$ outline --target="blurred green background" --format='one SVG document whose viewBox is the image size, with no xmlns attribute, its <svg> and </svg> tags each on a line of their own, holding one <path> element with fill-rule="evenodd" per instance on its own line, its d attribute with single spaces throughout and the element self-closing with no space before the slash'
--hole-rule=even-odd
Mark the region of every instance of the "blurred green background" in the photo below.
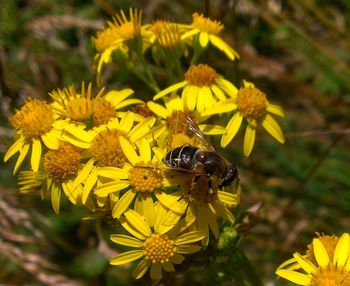
<svg viewBox="0 0 350 286">
<path fill-rule="evenodd" d="M 245 234 L 240 247 L 246 254 L 264 285 L 287 285 L 286 281 L 276 280 L 274 272 L 277 266 L 297 251 L 304 251 L 316 233 L 337 234 L 349 231 L 350 187 L 350 40 L 349 36 L 350 4 L 348 0 L 327 1 L 323 0 L 279 0 L 145 1 L 126 1 L 98 0 L 94 1 L 2 0 L 0 5 L 0 152 L 2 158 L 12 141 L 12 131 L 7 118 L 28 97 L 48 98 L 48 91 L 74 83 L 79 87 L 82 80 L 87 82 L 96 80 L 92 62 L 94 54 L 91 39 L 101 25 L 118 11 L 132 6 L 143 9 L 143 24 L 161 18 L 190 24 L 194 11 L 224 22 L 225 28 L 221 36 L 239 52 L 241 59 L 230 64 L 218 51 L 211 50 L 201 60 L 210 64 L 220 73 L 240 87 L 243 79 L 251 81 L 266 93 L 270 102 L 281 105 L 286 111 L 286 118 L 280 121 L 287 139 L 285 145 L 280 145 L 263 132 L 259 133 L 254 151 L 249 159 L 242 156 L 242 133 L 227 149 L 220 151 L 240 167 L 243 192 L 240 210 L 249 212 L 251 221 L 255 226 Z M 239 266 L 212 259 L 201 261 L 199 256 L 179 267 L 176 273 L 155 284 L 146 278 L 138 282 L 132 281 L 127 267 L 110 267 L 107 259 L 115 253 L 107 234 L 113 232 L 114 223 L 106 221 L 81 221 L 82 211 L 66 204 L 58 217 L 52 212 L 49 200 L 41 201 L 39 195 L 25 196 L 18 194 L 16 180 L 12 175 L 13 159 L 5 166 L 1 160 L 0 186 L 0 282 L 13 285 L 201 285 L 240 285 L 233 281 L 230 272 L 239 270 Z M 136 91 L 139 83 L 132 78 L 124 77 L 108 66 L 102 83 L 110 88 L 130 86 Z M 144 95 L 150 98 L 152 94 L 146 90 Z"/>
</svg>

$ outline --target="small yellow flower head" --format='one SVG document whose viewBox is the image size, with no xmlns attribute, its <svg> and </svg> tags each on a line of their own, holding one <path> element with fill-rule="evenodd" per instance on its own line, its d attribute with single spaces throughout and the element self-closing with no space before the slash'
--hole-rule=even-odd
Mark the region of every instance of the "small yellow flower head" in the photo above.
<svg viewBox="0 0 350 286">
<path fill-rule="evenodd" d="M 115 41 L 120 38 L 119 31 L 118 27 L 112 23 L 108 21 L 108 27 L 104 28 L 100 31 L 97 32 L 96 37 L 93 37 L 92 40 L 93 44 L 98 52 L 102 52 L 108 48 L 112 46 Z"/>
<path fill-rule="evenodd" d="M 155 22 L 154 22 L 150 28 L 150 31 L 154 33 L 155 37 L 155 41 L 165 48 L 171 48 L 175 47 L 179 45 L 181 41 L 181 37 L 178 26 L 176 24 L 168 22 L 168 21 L 159 20 Z"/>
<path fill-rule="evenodd" d="M 10 118 L 11 123 L 16 129 L 20 130 L 26 139 L 37 138 L 49 131 L 54 120 L 54 113 L 52 107 L 44 101 L 36 99 L 29 99 L 21 109 L 17 110 L 15 114 Z"/>
<path fill-rule="evenodd" d="M 267 108 L 269 104 L 265 94 L 257 88 L 252 86 L 247 86 L 249 87 L 244 87 L 240 88 L 237 94 L 237 104 L 238 108 L 243 116 L 247 118 L 252 118 L 259 119 L 265 116 L 267 112 Z"/>
<path fill-rule="evenodd" d="M 153 263 L 162 263 L 169 262 L 171 257 L 173 257 L 175 253 L 176 249 L 175 244 L 174 246 L 174 241 L 169 238 L 166 234 L 161 234 L 153 233 L 144 243 L 144 254 L 145 260 L 149 260 Z"/>
<path fill-rule="evenodd" d="M 313 277 L 309 285 L 310 286 L 322 286 L 320 285 L 329 286 L 350 286 L 350 274 L 348 270 L 344 267 L 341 267 L 331 264 L 324 268 L 318 268 L 314 274 L 313 272 Z"/>
<path fill-rule="evenodd" d="M 158 166 L 150 162 L 145 163 L 141 162 L 136 164 L 136 166 L 131 169 L 128 180 L 130 181 L 130 185 L 138 192 L 154 192 L 158 190 L 162 187 L 162 183 L 163 177 L 159 169 L 155 168 Z M 144 166 L 145 165 L 150 168 L 137 167 L 140 166 Z M 152 170 L 152 166 L 156 167 Z"/>
<path fill-rule="evenodd" d="M 97 126 L 108 123 L 109 120 L 115 117 L 117 113 L 116 112 L 115 108 L 109 101 L 102 99 L 101 99 L 96 102 L 96 104 L 94 108 L 93 120 L 94 126 Z"/>
<path fill-rule="evenodd" d="M 44 158 L 44 165 L 47 171 L 49 176 L 59 180 L 63 181 L 72 177 L 76 176 L 80 167 L 81 156 L 78 149 L 74 146 L 66 142 L 62 142 L 57 150 L 49 150 L 46 154 Z"/>
<path fill-rule="evenodd" d="M 205 64 L 198 64 L 200 65 L 191 66 L 185 74 L 185 80 L 189 82 L 189 84 L 194 85 L 200 87 L 205 86 L 209 86 L 214 83 L 216 79 L 220 76 L 216 71 L 207 65 Z"/>
<path fill-rule="evenodd" d="M 195 13 L 192 15 L 193 19 L 192 26 L 193 26 L 198 29 L 202 32 L 206 32 L 212 34 L 218 34 L 224 29 L 224 25 L 219 21 L 214 21 L 201 15 L 197 13 Z"/>
<path fill-rule="evenodd" d="M 325 235 L 323 234 L 318 236 L 318 239 L 321 241 L 325 248 L 329 257 L 333 257 L 337 243 L 338 243 L 339 239 L 340 238 L 335 235 Z M 307 258 L 313 262 L 316 262 L 314 254 L 314 250 L 313 245 L 312 243 L 307 246 L 307 248 L 308 248 L 306 252 Z"/>
<path fill-rule="evenodd" d="M 92 156 L 92 158 L 98 162 L 100 166 L 105 166 L 122 167 L 126 161 L 126 158 L 121 148 L 119 139 L 121 135 L 125 137 L 127 136 L 126 132 L 116 129 L 108 129 L 100 132 L 93 140 L 89 150 Z"/>
<path fill-rule="evenodd" d="M 141 28 L 142 10 L 139 11 L 136 9 L 133 11 L 131 7 L 129 10 L 129 16 L 130 20 L 129 21 L 123 11 L 120 11 L 120 13 L 116 15 L 114 19 L 114 23 L 118 26 L 118 31 L 120 36 L 125 39 L 130 39 L 140 35 Z"/>
</svg>

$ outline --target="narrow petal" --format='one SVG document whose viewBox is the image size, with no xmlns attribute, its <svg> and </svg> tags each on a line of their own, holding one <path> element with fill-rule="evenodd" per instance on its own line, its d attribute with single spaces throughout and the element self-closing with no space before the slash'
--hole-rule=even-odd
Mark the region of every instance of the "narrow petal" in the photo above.
<svg viewBox="0 0 350 286">
<path fill-rule="evenodd" d="M 84 185 L 83 191 L 82 194 L 82 202 L 85 206 L 88 197 L 93 187 L 97 181 L 97 170 L 98 169 L 94 168 L 88 177 Z"/>
<path fill-rule="evenodd" d="M 127 106 L 135 104 L 144 104 L 144 101 L 143 101 L 139 99 L 129 99 L 127 100 L 126 100 L 117 105 L 115 108 L 120 109 Z"/>
<path fill-rule="evenodd" d="M 206 47 L 208 44 L 209 40 L 209 36 L 207 32 L 201 32 L 199 35 L 199 42 L 202 47 Z"/>
<path fill-rule="evenodd" d="M 231 60 L 234 60 L 235 58 L 239 58 L 239 55 L 225 42 L 220 38 L 214 35 L 210 35 L 210 42 L 217 48 L 225 53 L 227 57 Z"/>
<path fill-rule="evenodd" d="M 173 262 L 175 264 L 181 264 L 185 259 L 185 257 L 183 255 L 176 253 L 175 252 L 174 257 L 173 255 L 170 259 L 172 263 Z"/>
<path fill-rule="evenodd" d="M 151 264 L 151 262 L 147 260 L 142 260 L 134 270 L 133 269 L 132 275 L 135 279 L 139 279 L 144 276 L 144 275 L 147 271 L 149 268 Z"/>
<path fill-rule="evenodd" d="M 218 239 L 219 235 L 219 227 L 217 223 L 216 217 L 215 215 L 211 210 L 207 209 L 205 212 L 206 219 L 212 232 L 214 235 L 215 239 Z"/>
<path fill-rule="evenodd" d="M 18 170 L 26 156 L 29 150 L 30 144 L 24 143 L 24 144 L 21 150 L 20 149 L 20 154 L 16 162 L 13 172 L 14 176 L 16 174 Z"/>
<path fill-rule="evenodd" d="M 136 260 L 144 256 L 144 251 L 142 250 L 132 250 L 134 251 L 129 251 L 118 255 L 110 260 L 110 264 L 113 265 L 120 265 L 127 264 Z"/>
<path fill-rule="evenodd" d="M 70 134 L 77 138 L 79 138 L 80 141 L 87 142 L 91 142 L 93 138 L 91 134 L 80 127 L 77 127 L 73 125 L 69 125 L 65 130 Z"/>
<path fill-rule="evenodd" d="M 134 226 L 129 223 L 123 215 L 119 220 L 120 223 L 126 231 L 130 233 L 134 237 L 144 241 L 145 240 L 147 239 L 147 236 L 143 235 L 139 230 L 134 228 Z"/>
<path fill-rule="evenodd" d="M 153 100 L 157 100 L 168 94 L 181 88 L 188 84 L 188 82 L 187 81 L 183 81 L 172 85 L 165 89 L 160 92 L 153 97 Z"/>
<path fill-rule="evenodd" d="M 97 175 L 105 178 L 116 179 L 128 179 L 129 175 L 129 170 L 128 170 L 124 168 L 123 169 L 114 167 L 101 167 L 97 169 Z"/>
<path fill-rule="evenodd" d="M 92 169 L 94 164 L 94 160 L 92 159 L 90 159 L 84 166 L 82 170 L 80 171 L 78 175 L 74 180 L 74 182 L 72 186 L 71 185 L 72 191 L 79 185 L 84 181 L 86 180 L 90 173 Z"/>
<path fill-rule="evenodd" d="M 147 104 L 150 110 L 158 116 L 162 118 L 166 118 L 170 115 L 170 111 L 168 110 L 163 106 L 154 102 L 150 101 Z"/>
<path fill-rule="evenodd" d="M 196 87 L 192 85 L 187 85 L 184 89 L 182 93 L 182 99 L 184 103 L 183 105 L 187 110 L 192 111 L 195 109 L 197 99 L 198 91 L 197 87 Z"/>
<path fill-rule="evenodd" d="M 271 135 L 279 142 L 282 144 L 285 142 L 285 138 L 284 137 L 281 129 L 277 122 L 275 121 L 271 115 L 267 114 L 262 122 L 262 125 L 267 131 Z"/>
<path fill-rule="evenodd" d="M 152 233 L 150 228 L 146 223 L 142 216 L 140 215 L 136 212 L 130 209 L 124 213 L 125 217 L 130 224 L 141 233 L 146 236 L 149 237 Z"/>
<path fill-rule="evenodd" d="M 205 110 L 205 101 L 207 100 L 206 96 L 205 89 L 201 87 L 199 87 L 198 90 L 197 102 L 196 107 L 197 107 L 197 111 L 201 113 L 202 112 Z"/>
<path fill-rule="evenodd" d="M 185 233 L 178 236 L 175 240 L 175 245 L 181 245 L 188 244 L 202 240 L 205 236 L 206 235 L 202 232 L 198 231 L 190 231 L 192 232 Z"/>
<path fill-rule="evenodd" d="M 128 112 L 122 119 L 120 123 L 120 125 L 121 129 L 127 133 L 129 133 L 134 124 L 134 113 L 132 112 Z"/>
<path fill-rule="evenodd" d="M 136 153 L 134 146 L 125 138 L 122 136 L 120 136 L 119 139 L 121 148 L 124 154 L 131 164 L 134 165 L 140 161 L 139 157 Z"/>
<path fill-rule="evenodd" d="M 135 202 L 135 210 L 145 218 L 146 222 L 149 226 L 153 227 L 155 219 L 155 216 L 154 205 L 152 197 L 149 195 L 144 195 L 146 196 L 138 195 Z"/>
<path fill-rule="evenodd" d="M 341 266 L 345 266 L 347 261 L 349 257 L 350 243 L 350 237 L 348 233 L 344 233 L 340 238 L 338 242 L 334 253 L 333 262 L 336 265 Z"/>
<path fill-rule="evenodd" d="M 112 217 L 115 218 L 119 218 L 129 207 L 136 195 L 136 193 L 131 189 L 130 189 L 118 200 L 114 207 L 112 211 Z"/>
<path fill-rule="evenodd" d="M 218 196 L 220 201 L 226 204 L 231 205 L 236 205 L 237 203 L 237 195 L 228 192 L 222 191 L 218 191 Z"/>
<path fill-rule="evenodd" d="M 113 234 L 111 235 L 110 236 L 110 240 L 114 242 L 115 243 L 122 245 L 139 248 L 142 248 L 144 242 L 139 240 L 139 239 L 125 235 L 119 234 Z"/>
<path fill-rule="evenodd" d="M 296 284 L 301 285 L 310 285 L 311 280 L 311 276 L 294 271 L 280 269 L 276 271 L 276 273 L 277 275 Z"/>
<path fill-rule="evenodd" d="M 151 266 L 150 275 L 151 279 L 156 280 L 160 279 L 161 275 L 161 272 L 162 268 L 160 263 L 152 263 Z"/>
<path fill-rule="evenodd" d="M 152 157 L 150 144 L 146 138 L 143 138 L 138 145 L 140 154 L 140 158 L 143 162 L 147 162 L 151 161 L 151 155 Z"/>
<path fill-rule="evenodd" d="M 9 149 L 6 153 L 4 157 L 4 162 L 7 162 L 9 158 L 13 156 L 13 155 L 21 150 L 23 145 L 24 145 L 24 141 L 25 141 L 23 136 L 21 136 Z"/>
<path fill-rule="evenodd" d="M 203 248 L 201 246 L 197 245 L 180 245 L 176 247 L 176 251 L 177 253 L 186 254 L 191 254 L 199 251 Z"/>
<path fill-rule="evenodd" d="M 299 265 L 300 265 L 303 270 L 309 274 L 313 274 L 312 273 L 317 270 L 316 269 L 315 265 L 310 261 L 302 256 L 298 253 L 295 253 L 293 256 L 296 260 Z"/>
<path fill-rule="evenodd" d="M 236 112 L 231 119 L 228 124 L 226 128 L 227 129 L 227 133 L 222 136 L 221 141 L 221 146 L 224 147 L 225 147 L 230 143 L 237 133 L 242 123 L 243 118 L 240 114 L 239 112 Z"/>
<path fill-rule="evenodd" d="M 60 202 L 61 194 L 61 190 L 59 186 L 58 187 L 56 183 L 53 183 L 51 187 L 51 202 L 53 209 L 56 214 L 59 214 Z"/>
<path fill-rule="evenodd" d="M 329 263 L 329 257 L 325 248 L 321 241 L 319 239 L 315 238 L 313 241 L 314 255 L 317 262 L 319 266 L 324 267 L 326 267 Z"/>
<path fill-rule="evenodd" d="M 184 199 L 179 201 L 179 197 L 171 195 L 166 194 L 162 192 L 161 193 L 157 193 L 155 194 L 158 200 L 166 207 L 179 214 L 183 214 L 185 211 L 187 207 L 187 204 Z"/>
<path fill-rule="evenodd" d="M 131 142 L 136 142 L 147 134 L 148 134 L 150 130 L 153 126 L 156 121 L 156 118 L 154 117 L 150 117 L 146 119 L 137 124 L 130 132 L 129 135 Z"/>
<path fill-rule="evenodd" d="M 238 90 L 231 82 L 227 80 L 222 77 L 218 77 L 220 78 L 217 78 L 216 83 L 220 89 L 221 88 L 228 96 L 229 94 L 230 98 L 231 98 L 235 99 L 237 95 Z"/>
<path fill-rule="evenodd" d="M 183 34 L 182 33 L 181 40 L 187 39 L 185 38 L 191 37 L 199 33 L 201 31 L 198 29 L 192 29 L 188 31 Z"/>
<path fill-rule="evenodd" d="M 172 264 L 169 260 L 168 262 L 162 263 L 162 267 L 164 271 L 169 272 L 175 272 L 175 269 L 173 263 Z"/>
<path fill-rule="evenodd" d="M 219 125 L 205 124 L 202 124 L 198 125 L 199 129 L 204 133 L 202 134 L 209 135 L 221 135 L 226 133 L 227 131 L 225 127 Z"/>
<path fill-rule="evenodd" d="M 278 116 L 283 117 L 285 116 L 283 109 L 279 106 L 277 105 L 269 104 L 267 108 L 267 111 Z"/>
<path fill-rule="evenodd" d="M 218 104 L 214 105 L 212 109 L 210 109 L 206 110 L 201 113 L 201 116 L 210 116 L 215 114 L 219 114 L 226 113 L 233 111 L 237 109 L 237 105 L 234 103 L 220 103 L 222 104 Z"/>
<path fill-rule="evenodd" d="M 110 102 L 115 106 L 116 106 L 123 101 L 132 94 L 135 92 L 131 89 L 129 88 L 118 91 L 119 90 L 112 90 L 107 93 L 104 97 L 104 99 Z"/>
<path fill-rule="evenodd" d="M 255 135 L 256 131 L 254 127 L 253 129 L 248 123 L 248 125 L 246 129 L 244 140 L 244 144 L 243 148 L 244 154 L 248 158 L 254 146 L 255 140 Z"/>
<path fill-rule="evenodd" d="M 32 142 L 32 147 L 31 162 L 31 166 L 33 171 L 36 172 L 38 171 L 40 162 L 42 149 L 40 140 L 38 139 L 33 139 Z"/>
<path fill-rule="evenodd" d="M 102 184 L 97 187 L 96 188 L 94 191 L 95 195 L 105 197 L 112 193 L 118 192 L 121 190 L 125 189 L 130 186 L 130 183 L 128 181 L 124 180 L 118 180 L 114 181 Z"/>
<path fill-rule="evenodd" d="M 46 147 L 48 147 L 50 149 L 54 150 L 58 149 L 59 145 L 59 140 L 55 133 L 51 131 L 49 131 L 41 136 L 41 138 Z"/>
<path fill-rule="evenodd" d="M 212 91 L 219 101 L 223 101 L 227 99 L 226 98 L 225 93 L 216 85 L 214 84 L 210 86 L 210 87 Z"/>
</svg>

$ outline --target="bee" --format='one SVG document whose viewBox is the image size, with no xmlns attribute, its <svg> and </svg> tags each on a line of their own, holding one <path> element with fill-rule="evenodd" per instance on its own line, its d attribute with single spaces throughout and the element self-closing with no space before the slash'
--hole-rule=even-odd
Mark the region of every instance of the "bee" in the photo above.
<svg viewBox="0 0 350 286">
<path fill-rule="evenodd" d="M 169 140 L 168 145 L 173 147 L 171 148 L 162 160 L 165 165 L 174 171 L 179 173 L 191 175 L 190 191 L 196 189 L 201 188 L 200 192 L 204 193 L 208 195 L 213 195 L 223 188 L 239 182 L 239 172 L 237 167 L 215 151 L 214 147 L 206 140 L 203 134 L 195 123 L 190 117 L 181 115 L 178 119 L 170 128 Z M 199 142 L 195 146 L 190 144 L 174 147 L 173 141 L 175 136 L 180 133 L 185 134 L 195 142 Z"/>
</svg>

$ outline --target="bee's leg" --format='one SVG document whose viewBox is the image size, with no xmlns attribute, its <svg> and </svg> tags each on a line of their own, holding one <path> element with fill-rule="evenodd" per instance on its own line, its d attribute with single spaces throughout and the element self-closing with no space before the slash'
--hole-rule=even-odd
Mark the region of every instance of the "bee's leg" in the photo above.
<svg viewBox="0 0 350 286">
<path fill-rule="evenodd" d="M 210 179 L 208 182 L 208 193 L 209 195 L 213 195 L 214 193 L 214 191 L 212 187 L 212 182 Z"/>
</svg>

